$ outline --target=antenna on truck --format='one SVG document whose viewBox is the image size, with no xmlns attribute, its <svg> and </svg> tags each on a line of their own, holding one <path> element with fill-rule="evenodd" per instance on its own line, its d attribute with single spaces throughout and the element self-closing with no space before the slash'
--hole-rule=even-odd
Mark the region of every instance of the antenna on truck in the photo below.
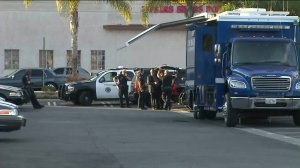
<svg viewBox="0 0 300 168">
<path fill-rule="evenodd" d="M 203 22 L 207 21 L 207 18 L 205 16 L 199 15 L 191 18 L 180 20 L 170 22 L 160 23 L 162 24 L 157 24 L 149 28 L 132 38 L 126 42 L 124 46 L 118 48 L 117 51 L 118 51 L 129 46 L 131 44 L 145 35 L 153 31 L 166 28 L 173 27 L 174 27 L 191 23 L 196 23 Z"/>
</svg>

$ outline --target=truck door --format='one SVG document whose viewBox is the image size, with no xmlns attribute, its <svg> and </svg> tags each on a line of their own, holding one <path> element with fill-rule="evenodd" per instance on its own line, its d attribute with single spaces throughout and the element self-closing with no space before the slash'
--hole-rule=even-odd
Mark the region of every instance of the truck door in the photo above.
<svg viewBox="0 0 300 168">
<path fill-rule="evenodd" d="M 113 80 L 114 77 L 117 76 L 117 72 L 109 72 L 102 74 L 102 75 L 96 82 L 96 91 L 97 99 L 114 99 L 118 98 L 118 89 L 115 82 Z"/>
<path fill-rule="evenodd" d="M 199 106 L 210 109 L 214 109 L 214 94 L 215 88 L 216 68 L 217 68 L 215 63 L 214 62 L 214 45 L 216 41 L 216 30 L 215 26 L 202 26 L 204 27 L 199 27 L 196 33 L 196 44 L 195 63 L 195 73 L 196 97 L 196 102 Z"/>
</svg>

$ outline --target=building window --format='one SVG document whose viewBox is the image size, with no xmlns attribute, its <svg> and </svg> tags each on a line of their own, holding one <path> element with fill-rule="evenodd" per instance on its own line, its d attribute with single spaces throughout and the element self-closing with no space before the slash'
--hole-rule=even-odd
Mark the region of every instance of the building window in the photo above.
<svg viewBox="0 0 300 168">
<path fill-rule="evenodd" d="M 100 70 L 105 69 L 105 50 L 91 50 L 91 70 Z"/>
<path fill-rule="evenodd" d="M 53 69 L 53 50 L 39 50 L 39 67 L 42 68 L 46 68 Z"/>
<path fill-rule="evenodd" d="M 17 49 L 6 49 L 5 52 L 5 69 L 19 69 L 19 50 Z"/>
<path fill-rule="evenodd" d="M 72 50 L 67 50 L 67 65 L 68 67 L 72 67 Z M 77 61 L 77 67 L 81 67 L 81 50 L 78 50 Z"/>
</svg>

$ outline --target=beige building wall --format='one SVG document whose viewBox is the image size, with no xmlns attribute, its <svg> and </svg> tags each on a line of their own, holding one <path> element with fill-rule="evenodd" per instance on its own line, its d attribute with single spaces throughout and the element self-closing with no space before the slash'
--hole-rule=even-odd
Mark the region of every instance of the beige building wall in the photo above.
<svg viewBox="0 0 300 168">
<path fill-rule="evenodd" d="M 111 30 L 102 28 L 105 25 L 126 25 L 124 19 L 114 10 L 108 5 L 104 3 L 97 3 L 89 1 L 82 1 L 79 10 L 79 25 L 78 48 L 81 52 L 81 66 L 91 72 L 91 50 L 105 50 L 105 68 L 114 68 L 120 65 L 127 67 L 150 67 L 165 64 L 181 67 L 185 67 L 185 32 L 183 29 L 177 30 L 168 30 L 154 32 L 131 45 L 131 46 L 117 52 L 117 48 L 123 46 L 125 42 L 143 30 Z M 28 9 L 24 8 L 22 1 L 0 1 L 0 19 L 2 22 L 0 25 L 0 72 L 1 76 L 10 73 L 14 69 L 5 69 L 4 62 L 4 49 L 19 49 L 19 68 L 35 67 L 39 67 L 39 50 L 43 50 L 43 38 L 45 38 L 45 50 L 53 50 L 54 54 L 53 63 L 54 67 L 59 67 L 66 66 L 67 62 L 66 55 L 66 50 L 71 50 L 70 34 L 69 29 L 69 22 L 67 17 L 60 16 L 56 10 L 55 2 L 51 1 L 42 1 L 38 2 L 34 1 Z M 150 15 L 150 24 L 155 24 L 163 22 L 176 20 L 185 18 L 182 13 L 156 13 Z M 140 24 L 140 14 L 141 2 L 136 2 L 132 4 L 133 6 L 133 21 L 129 24 Z M 92 71 L 97 72 L 98 70 Z"/>
</svg>

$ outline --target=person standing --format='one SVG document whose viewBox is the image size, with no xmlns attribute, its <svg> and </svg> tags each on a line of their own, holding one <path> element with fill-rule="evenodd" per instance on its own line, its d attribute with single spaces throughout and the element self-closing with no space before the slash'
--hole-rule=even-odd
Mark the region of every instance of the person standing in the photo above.
<svg viewBox="0 0 300 168">
<path fill-rule="evenodd" d="M 164 76 L 162 80 L 162 98 L 164 102 L 163 108 L 166 110 L 170 110 L 171 108 L 171 95 L 172 91 L 171 88 L 173 80 L 171 75 L 169 74 L 167 70 L 164 70 Z"/>
<path fill-rule="evenodd" d="M 138 106 L 138 107 L 143 110 L 147 109 L 145 108 L 146 98 L 146 84 L 145 86 L 146 82 L 145 79 L 144 70 L 145 69 L 141 68 L 139 73 L 138 80 L 139 93 Z"/>
<path fill-rule="evenodd" d="M 44 107 L 44 106 L 40 104 L 36 98 L 36 96 L 33 89 L 32 89 L 31 85 L 32 83 L 30 77 L 30 70 L 26 70 L 25 73 L 22 78 L 23 89 L 27 96 L 29 96 L 30 99 L 32 104 L 35 109 L 40 109 Z"/>
<path fill-rule="evenodd" d="M 156 81 L 155 71 L 152 67 L 150 70 L 150 74 L 147 77 L 148 93 L 149 91 L 150 96 L 150 100 L 152 109 L 156 109 L 157 108 L 156 95 L 156 83 L 157 79 Z"/>
<path fill-rule="evenodd" d="M 157 104 L 156 108 L 158 109 L 162 109 L 163 102 L 162 97 L 162 80 L 164 75 L 164 71 L 161 69 L 159 69 L 157 73 L 156 84 L 156 104 L 157 102 L 156 106 Z"/>
<path fill-rule="evenodd" d="M 122 108 L 124 107 L 123 102 L 123 96 L 125 97 L 126 105 L 126 107 L 129 107 L 128 90 L 128 86 L 127 81 L 130 80 L 125 69 L 123 69 L 117 78 L 117 84 L 119 91 L 120 105 L 121 109 Z"/>
</svg>

